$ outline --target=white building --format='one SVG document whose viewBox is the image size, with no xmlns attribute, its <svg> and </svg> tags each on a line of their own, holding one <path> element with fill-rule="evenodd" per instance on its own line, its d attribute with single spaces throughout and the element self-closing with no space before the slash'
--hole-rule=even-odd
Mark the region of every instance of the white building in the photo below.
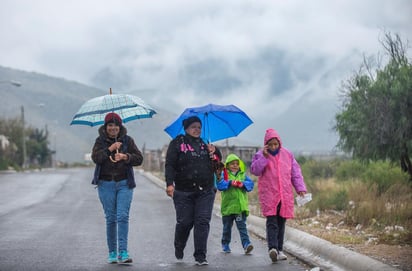
<svg viewBox="0 0 412 271">
<path fill-rule="evenodd" d="M 7 137 L 3 135 L 0 135 L 0 148 L 4 150 L 5 149 L 8 147 L 9 147 L 10 143 Z"/>
</svg>

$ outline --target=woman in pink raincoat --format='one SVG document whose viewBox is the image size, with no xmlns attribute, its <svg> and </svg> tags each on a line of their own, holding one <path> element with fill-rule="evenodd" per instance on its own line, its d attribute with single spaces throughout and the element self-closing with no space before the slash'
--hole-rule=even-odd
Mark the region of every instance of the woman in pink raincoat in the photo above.
<svg viewBox="0 0 412 271">
<path fill-rule="evenodd" d="M 283 251 L 283 246 L 286 220 L 294 217 L 294 200 L 293 187 L 296 193 L 303 197 L 306 192 L 306 188 L 299 164 L 290 151 L 283 147 L 280 137 L 276 131 L 270 128 L 266 130 L 264 138 L 264 147 L 254 155 L 250 169 L 252 174 L 258 176 L 258 194 L 262 213 L 266 218 L 266 233 L 269 252 L 269 256 L 273 262 L 280 260 L 286 260 L 287 258 Z"/>
</svg>

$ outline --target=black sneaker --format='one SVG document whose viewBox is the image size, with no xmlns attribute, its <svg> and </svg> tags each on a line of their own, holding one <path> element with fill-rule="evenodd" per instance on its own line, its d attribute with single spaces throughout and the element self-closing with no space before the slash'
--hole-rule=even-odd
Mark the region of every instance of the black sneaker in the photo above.
<svg viewBox="0 0 412 271">
<path fill-rule="evenodd" d="M 183 259 L 184 255 L 184 254 L 183 250 L 175 248 L 175 255 L 176 259 L 181 260 Z"/>
</svg>

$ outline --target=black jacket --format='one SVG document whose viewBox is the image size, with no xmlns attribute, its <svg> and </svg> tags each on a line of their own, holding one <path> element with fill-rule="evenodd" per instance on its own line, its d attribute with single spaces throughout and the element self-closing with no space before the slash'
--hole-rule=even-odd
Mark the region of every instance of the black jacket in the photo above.
<svg viewBox="0 0 412 271">
<path fill-rule="evenodd" d="M 201 138 L 194 138 L 188 135 L 180 135 L 171 141 L 168 147 L 165 164 L 165 175 L 167 186 L 174 184 L 176 190 L 183 191 L 194 191 L 213 188 L 214 184 L 214 172 L 212 159 L 210 158 L 206 143 L 203 142 Z M 221 161 L 221 154 L 217 147 L 215 153 Z"/>
<path fill-rule="evenodd" d="M 143 160 L 143 155 L 137 147 L 133 139 L 127 135 L 127 131 L 125 127 L 121 125 L 119 136 L 116 140 L 123 143 L 120 151 L 127 154 L 129 158 L 127 161 L 121 161 L 114 163 L 110 160 L 109 156 L 114 154 L 109 151 L 108 147 L 116 141 L 108 137 L 104 126 L 99 127 L 99 137 L 97 137 L 92 151 L 92 159 L 96 164 L 95 174 L 92 183 L 97 185 L 98 180 L 113 180 L 118 181 L 127 179 L 129 187 L 132 188 L 136 186 L 135 183 L 132 166 L 138 166 L 142 164 Z"/>
</svg>

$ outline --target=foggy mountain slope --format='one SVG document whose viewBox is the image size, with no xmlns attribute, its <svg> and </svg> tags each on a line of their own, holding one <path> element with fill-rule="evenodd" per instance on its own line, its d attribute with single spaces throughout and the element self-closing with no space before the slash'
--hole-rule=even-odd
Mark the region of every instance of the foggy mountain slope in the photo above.
<svg viewBox="0 0 412 271">
<path fill-rule="evenodd" d="M 109 89 L 104 90 L 80 84 L 76 82 L 32 72 L 21 71 L 0 66 L 0 89 L 3 102 L 0 111 L 1 117 L 11 119 L 21 119 L 21 107 L 24 106 L 25 125 L 43 129 L 47 126 L 50 136 L 50 149 L 57 149 L 57 159 L 66 162 L 83 161 L 85 153 L 89 153 L 97 135 L 97 127 L 92 127 L 80 125 L 70 125 L 73 116 L 84 102 L 94 97 L 109 94 Z M 149 103 L 157 112 L 153 118 L 132 121 L 125 124 L 130 135 L 134 137 L 139 148 L 144 145 L 148 149 L 159 148 L 170 141 L 169 136 L 162 130 L 177 116 L 169 112 L 157 108 Z M 22 84 L 19 88 L 7 82 L 11 80 Z"/>
</svg>

